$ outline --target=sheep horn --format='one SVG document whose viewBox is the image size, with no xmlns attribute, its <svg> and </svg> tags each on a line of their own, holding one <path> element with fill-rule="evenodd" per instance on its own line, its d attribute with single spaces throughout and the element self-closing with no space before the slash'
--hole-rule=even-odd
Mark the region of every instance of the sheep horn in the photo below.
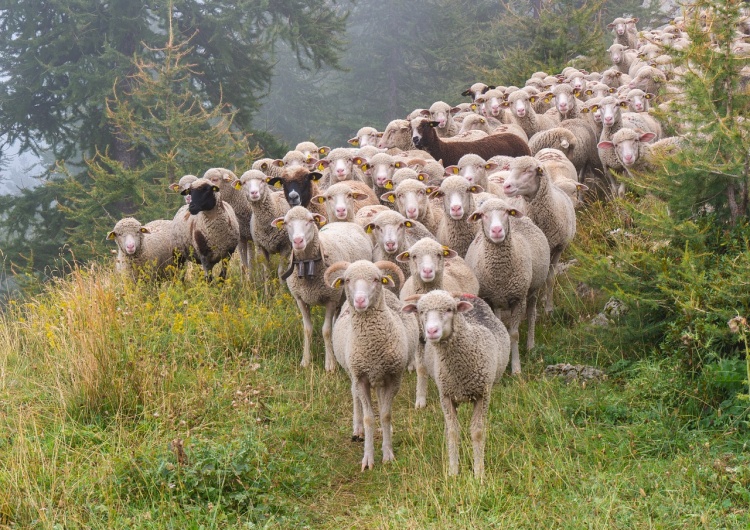
<svg viewBox="0 0 750 530">
<path fill-rule="evenodd" d="M 399 283 L 397 287 L 400 289 L 403 285 L 405 281 L 404 275 L 402 271 L 398 266 L 393 263 L 389 261 L 382 260 L 374 263 L 377 268 L 384 272 L 389 271 L 396 275 Z"/>
<path fill-rule="evenodd" d="M 324 282 L 326 286 L 330 287 L 332 278 L 333 275 L 339 271 L 347 269 L 349 267 L 350 263 L 346 261 L 338 261 L 329 266 L 326 270 L 324 274 Z"/>
</svg>

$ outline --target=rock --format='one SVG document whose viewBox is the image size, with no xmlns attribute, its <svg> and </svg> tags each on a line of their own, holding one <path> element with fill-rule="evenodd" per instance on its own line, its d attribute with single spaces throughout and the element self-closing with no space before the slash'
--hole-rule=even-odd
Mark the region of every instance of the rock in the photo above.
<svg viewBox="0 0 750 530">
<path fill-rule="evenodd" d="M 576 381 L 580 381 L 584 382 L 601 380 L 606 378 L 606 374 L 602 371 L 591 366 L 585 365 L 573 365 L 566 363 L 559 363 L 561 364 L 550 365 L 545 368 L 544 373 L 545 377 L 560 377 L 564 378 L 566 382 Z"/>
</svg>

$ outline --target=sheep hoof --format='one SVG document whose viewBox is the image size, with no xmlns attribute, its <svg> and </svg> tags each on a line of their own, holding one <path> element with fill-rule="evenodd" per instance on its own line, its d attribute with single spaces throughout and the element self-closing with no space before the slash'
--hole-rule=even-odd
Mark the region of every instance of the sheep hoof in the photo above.
<svg viewBox="0 0 750 530">
<path fill-rule="evenodd" d="M 300 364 L 301 367 L 305 368 L 309 365 L 309 361 L 305 359 L 303 359 Z"/>
<path fill-rule="evenodd" d="M 386 454 L 385 452 L 383 455 L 383 463 L 394 461 L 395 461 L 395 457 L 393 453 L 390 451 Z"/>
<path fill-rule="evenodd" d="M 370 455 L 365 455 L 365 456 L 362 461 L 361 471 L 364 472 L 366 468 L 367 469 L 374 469 L 374 458 Z"/>
<path fill-rule="evenodd" d="M 328 373 L 332 373 L 336 371 L 336 364 L 334 363 L 329 364 L 331 365 L 327 364 L 326 365 L 325 369 Z"/>
<path fill-rule="evenodd" d="M 353 436 L 352 434 L 351 441 L 354 442 L 364 442 L 364 438 L 362 436 L 355 434 Z"/>
<path fill-rule="evenodd" d="M 415 409 L 421 409 L 426 407 L 426 398 L 422 397 L 420 397 L 416 399 L 415 405 Z"/>
</svg>

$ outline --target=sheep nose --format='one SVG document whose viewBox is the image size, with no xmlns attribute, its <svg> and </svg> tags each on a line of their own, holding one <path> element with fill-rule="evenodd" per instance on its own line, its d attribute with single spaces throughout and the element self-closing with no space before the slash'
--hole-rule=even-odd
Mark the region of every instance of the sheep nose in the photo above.
<svg viewBox="0 0 750 530">
<path fill-rule="evenodd" d="M 423 275 L 428 277 L 433 275 L 434 273 L 434 269 L 431 267 L 423 267 L 422 270 Z"/>
<path fill-rule="evenodd" d="M 451 213 L 455 215 L 461 215 L 462 211 L 462 206 L 458 205 L 453 205 L 455 206 L 451 206 Z"/>
<path fill-rule="evenodd" d="M 413 135 L 412 140 L 415 145 L 418 144 L 419 140 L 419 137 L 415 136 L 414 137 Z"/>
<path fill-rule="evenodd" d="M 625 155 L 624 157 L 624 161 L 630 163 L 628 162 L 632 162 L 633 158 L 633 156 L 631 155 Z"/>
<path fill-rule="evenodd" d="M 503 235 L 503 230 L 502 226 L 495 226 L 491 227 L 491 235 L 496 238 L 502 237 Z"/>
<path fill-rule="evenodd" d="M 411 219 L 413 219 L 417 217 L 417 212 L 416 208 L 408 208 L 406 212 L 408 217 Z"/>
<path fill-rule="evenodd" d="M 304 238 L 301 236 L 295 236 L 293 239 L 293 244 L 297 246 L 299 246 L 303 244 L 304 242 Z"/>
<path fill-rule="evenodd" d="M 366 296 L 362 294 L 359 294 L 354 297 L 354 302 L 356 307 L 361 308 L 365 307 L 367 302 L 367 300 Z"/>
<path fill-rule="evenodd" d="M 336 215 L 338 218 L 342 218 L 346 217 L 347 213 L 347 209 L 345 208 L 336 208 L 336 212 L 335 210 Z"/>
<path fill-rule="evenodd" d="M 431 326 L 427 326 L 425 330 L 428 336 L 434 337 L 438 335 L 439 331 L 439 327 L 437 325 L 433 325 Z"/>
</svg>

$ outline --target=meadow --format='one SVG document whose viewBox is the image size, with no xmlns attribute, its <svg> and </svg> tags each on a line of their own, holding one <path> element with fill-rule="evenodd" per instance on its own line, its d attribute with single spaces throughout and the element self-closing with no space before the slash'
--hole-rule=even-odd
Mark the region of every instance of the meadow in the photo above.
<svg viewBox="0 0 750 530">
<path fill-rule="evenodd" d="M 471 445 L 468 435 L 469 407 L 460 408 L 462 435 L 459 477 L 448 477 L 442 414 L 432 382 L 426 410 L 414 410 L 415 373 L 407 375 L 393 407 L 395 463 L 381 464 L 377 437 L 375 470 L 360 472 L 363 444 L 352 442 L 350 382 L 341 369 L 329 374 L 323 370 L 322 312 L 316 311 L 312 369 L 301 369 L 302 331 L 298 310 L 287 290 L 275 279 L 265 283 L 258 267 L 245 279 L 234 262 L 227 282 L 206 285 L 197 268 L 190 268 L 184 281 L 124 283 L 111 269 L 111 263 L 93 264 L 71 271 L 28 297 L 10 302 L 0 318 L 0 528 L 398 528 L 402 529 L 571 528 L 747 528 L 750 523 L 750 452 L 745 429 L 733 424 L 714 426 L 696 420 L 690 410 L 703 399 L 701 387 L 679 366 L 681 361 L 631 342 L 621 321 L 602 328 L 589 323 L 608 298 L 599 291 L 582 295 L 574 266 L 560 276 L 554 312 L 537 325 L 537 349 L 522 353 L 523 376 L 505 377 L 495 388 L 489 414 L 485 481 L 478 482 L 471 471 Z M 544 377 L 544 366 L 561 362 L 588 364 L 606 371 L 606 380 L 584 383 Z"/>
</svg>

